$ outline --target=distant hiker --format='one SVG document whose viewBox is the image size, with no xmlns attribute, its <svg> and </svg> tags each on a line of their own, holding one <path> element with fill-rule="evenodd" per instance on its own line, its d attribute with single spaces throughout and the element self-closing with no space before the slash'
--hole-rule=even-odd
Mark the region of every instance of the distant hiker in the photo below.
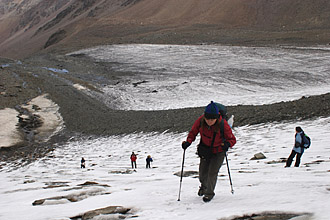
<svg viewBox="0 0 330 220">
<path fill-rule="evenodd" d="M 132 168 L 137 168 L 136 162 L 137 158 L 137 156 L 133 151 L 131 155 L 132 156 L 130 156 Z"/>
<path fill-rule="evenodd" d="M 215 195 L 214 191 L 216 184 L 219 170 L 223 163 L 226 153 L 230 147 L 234 146 L 236 142 L 236 138 L 233 134 L 231 129 L 226 120 L 223 120 L 222 116 L 219 114 L 219 110 L 216 104 L 212 102 L 206 106 L 204 113 L 196 120 L 191 129 L 186 140 L 182 144 L 182 149 L 187 149 L 196 138 L 199 132 L 200 134 L 200 142 L 198 145 L 198 154 L 200 158 L 199 171 L 199 180 L 201 184 L 198 193 L 199 196 L 203 196 L 203 202 L 209 202 Z"/>
<path fill-rule="evenodd" d="M 85 168 L 85 161 L 84 157 L 82 157 L 81 162 L 81 168 Z"/>
<path fill-rule="evenodd" d="M 295 143 L 292 150 L 290 155 L 288 159 L 287 160 L 285 168 L 286 167 L 290 167 L 293 160 L 296 155 L 295 167 L 299 167 L 302 155 L 304 153 L 304 149 L 309 147 L 310 144 L 310 141 L 306 139 L 304 132 L 301 127 L 296 127 L 295 130 L 296 131 L 295 136 Z M 307 143 L 308 141 L 309 143 Z"/>
<path fill-rule="evenodd" d="M 150 163 L 154 161 L 153 160 L 149 154 L 146 159 L 146 168 L 151 168 Z"/>
<path fill-rule="evenodd" d="M 234 121 L 234 115 L 232 115 L 227 121 L 231 128 L 233 127 Z"/>
</svg>

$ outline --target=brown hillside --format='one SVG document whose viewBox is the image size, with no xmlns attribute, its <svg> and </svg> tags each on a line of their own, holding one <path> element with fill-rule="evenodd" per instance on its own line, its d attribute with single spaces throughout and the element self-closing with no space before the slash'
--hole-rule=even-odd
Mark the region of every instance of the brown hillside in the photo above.
<svg viewBox="0 0 330 220">
<path fill-rule="evenodd" d="M 316 0 L 312 1 L 300 0 L 200 0 L 115 0 L 111 1 L 101 0 L 65 0 L 50 1 L 32 0 L 18 0 L 12 1 L 4 0 L 0 5 L 0 56 L 15 58 L 25 57 L 37 52 L 48 51 L 65 52 L 77 49 L 101 44 L 122 43 L 174 43 L 178 44 L 211 43 L 234 44 L 255 44 L 259 45 L 270 44 L 325 44 L 330 42 L 330 0 Z"/>
</svg>

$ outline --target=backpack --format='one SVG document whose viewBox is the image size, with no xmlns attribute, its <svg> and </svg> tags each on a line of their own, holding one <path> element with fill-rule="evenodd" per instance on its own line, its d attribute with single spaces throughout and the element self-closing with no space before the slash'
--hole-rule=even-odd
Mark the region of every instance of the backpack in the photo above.
<svg viewBox="0 0 330 220">
<path fill-rule="evenodd" d="M 221 113 L 222 118 L 226 120 L 227 122 L 228 120 L 227 111 L 227 107 L 225 105 L 215 102 L 214 102 L 218 108 L 219 110 L 220 115 Z"/>
<path fill-rule="evenodd" d="M 303 135 L 302 133 L 302 139 L 303 147 L 306 149 L 310 147 L 311 143 L 311 138 L 304 133 Z"/>
<path fill-rule="evenodd" d="M 215 103 L 219 110 L 219 112 L 223 119 L 227 121 L 231 128 L 233 127 L 234 121 L 234 115 L 232 115 L 229 117 L 228 118 L 227 111 L 227 107 L 225 105 L 218 103 L 215 102 Z"/>
</svg>

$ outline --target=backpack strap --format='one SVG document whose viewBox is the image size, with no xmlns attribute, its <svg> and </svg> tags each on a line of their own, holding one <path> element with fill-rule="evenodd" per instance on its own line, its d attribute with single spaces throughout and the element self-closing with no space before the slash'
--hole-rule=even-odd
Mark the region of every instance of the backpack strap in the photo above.
<svg viewBox="0 0 330 220">
<path fill-rule="evenodd" d="M 210 148 L 211 147 L 212 149 L 214 144 L 215 138 L 217 133 L 215 132 L 214 132 L 211 144 Z"/>
<path fill-rule="evenodd" d="M 220 133 L 222 138 L 223 144 L 225 142 L 224 131 L 224 119 L 222 119 L 220 123 Z"/>
<path fill-rule="evenodd" d="M 225 142 L 224 133 L 224 120 L 223 118 L 220 122 L 220 133 L 222 138 L 223 144 Z M 215 137 L 217 132 L 214 132 L 213 138 L 212 141 L 211 148 L 213 148 L 214 140 L 215 142 Z"/>
</svg>

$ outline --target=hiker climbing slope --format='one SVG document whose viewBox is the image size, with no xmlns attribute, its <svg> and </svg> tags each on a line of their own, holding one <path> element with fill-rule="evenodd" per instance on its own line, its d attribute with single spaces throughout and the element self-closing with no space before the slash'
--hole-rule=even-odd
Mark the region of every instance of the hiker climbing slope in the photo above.
<svg viewBox="0 0 330 220">
<path fill-rule="evenodd" d="M 81 168 L 85 168 L 85 161 L 84 157 L 82 157 L 81 162 Z"/>
<path fill-rule="evenodd" d="M 201 185 L 197 195 L 204 196 L 203 199 L 204 202 L 209 202 L 215 195 L 214 191 L 216 184 L 219 170 L 223 163 L 226 153 L 230 147 L 234 146 L 236 142 L 236 139 L 232 132 L 232 131 L 226 120 L 223 120 L 222 116 L 219 114 L 219 110 L 217 106 L 213 101 L 210 104 L 206 106 L 204 113 L 196 120 L 191 129 L 186 140 L 182 144 L 182 149 L 187 149 L 196 138 L 199 132 L 201 139 L 198 148 L 198 153 L 200 158 L 199 171 L 199 178 Z"/>
<path fill-rule="evenodd" d="M 151 168 L 151 162 L 153 162 L 153 160 L 151 156 L 149 154 L 146 159 L 146 168 Z"/>
<path fill-rule="evenodd" d="M 292 150 L 290 155 L 287 160 L 285 168 L 286 167 L 290 167 L 294 157 L 296 157 L 295 166 L 295 167 L 299 167 L 302 155 L 304 153 L 304 149 L 309 147 L 311 142 L 309 137 L 305 135 L 305 134 L 301 127 L 296 127 L 295 130 L 296 131 L 295 138 L 295 142 Z"/>
<path fill-rule="evenodd" d="M 137 156 L 133 151 L 130 157 L 132 169 L 137 168 L 136 162 L 137 158 Z"/>
</svg>

